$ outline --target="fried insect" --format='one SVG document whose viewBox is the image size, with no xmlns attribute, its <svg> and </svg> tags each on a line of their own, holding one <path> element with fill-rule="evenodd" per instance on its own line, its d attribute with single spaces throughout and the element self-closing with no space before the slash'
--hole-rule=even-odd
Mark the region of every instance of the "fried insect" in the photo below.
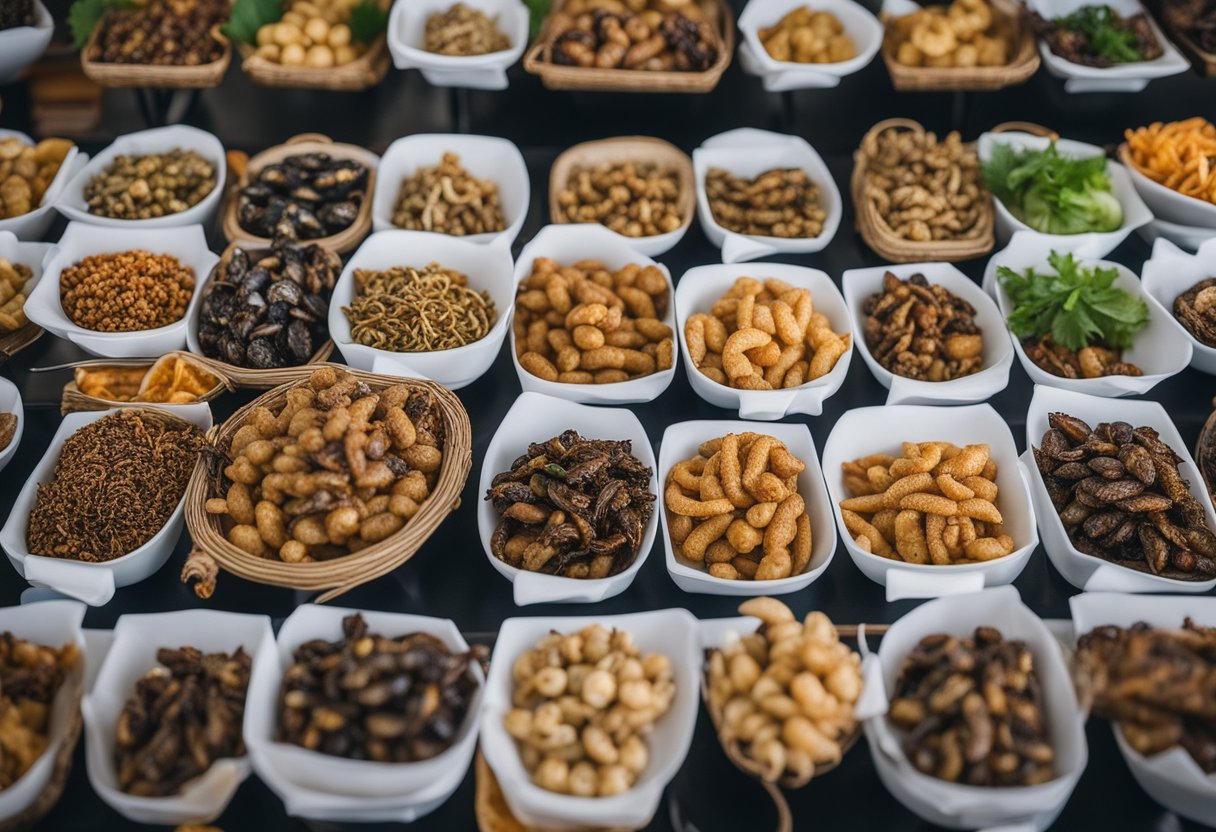
<svg viewBox="0 0 1216 832">
<path fill-rule="evenodd" d="M 983 335 L 975 320 L 975 307 L 939 284 L 930 283 L 922 274 L 917 273 L 904 280 L 889 271 L 884 275 L 881 291 L 870 295 L 864 302 L 866 344 L 872 356 L 886 369 L 899 376 L 926 381 L 948 381 L 978 372 L 983 368 Z"/>
</svg>

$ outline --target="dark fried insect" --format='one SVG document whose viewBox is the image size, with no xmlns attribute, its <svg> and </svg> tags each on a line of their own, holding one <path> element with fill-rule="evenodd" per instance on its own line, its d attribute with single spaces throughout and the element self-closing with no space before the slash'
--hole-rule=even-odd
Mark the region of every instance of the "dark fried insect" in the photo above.
<svg viewBox="0 0 1216 832">
<path fill-rule="evenodd" d="M 362 163 L 347 159 L 335 159 L 324 153 L 310 153 L 290 156 L 279 163 L 267 165 L 259 170 L 250 183 L 240 190 L 236 217 L 241 228 L 260 237 L 293 241 L 317 239 L 338 233 L 353 223 L 366 196 L 368 170 Z"/>
</svg>

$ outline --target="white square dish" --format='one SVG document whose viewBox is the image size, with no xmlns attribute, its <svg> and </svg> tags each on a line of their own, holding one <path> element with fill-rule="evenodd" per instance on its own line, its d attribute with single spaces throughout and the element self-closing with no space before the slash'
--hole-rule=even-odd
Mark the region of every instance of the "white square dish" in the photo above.
<svg viewBox="0 0 1216 832">
<path fill-rule="evenodd" d="M 1200 281 L 1216 276 L 1216 238 L 1205 241 L 1194 254 L 1188 254 L 1165 238 L 1158 238 L 1153 244 L 1151 258 L 1144 263 L 1141 278 L 1141 285 L 1145 293 L 1155 299 L 1162 309 L 1173 317 L 1174 301 Z M 1191 341 L 1192 351 L 1190 366 L 1202 372 L 1216 375 L 1216 348 L 1203 343 L 1183 327 L 1183 331 Z"/>
<path fill-rule="evenodd" d="M 738 18 L 737 24 L 741 38 L 738 49 L 741 64 L 747 72 L 762 78 L 765 90 L 775 92 L 807 88 L 825 88 L 837 86 L 845 76 L 855 73 L 869 64 L 881 48 L 884 33 L 882 25 L 875 16 L 862 5 L 851 0 L 816 0 L 812 6 L 814 12 L 823 11 L 835 15 L 856 47 L 857 55 L 848 60 L 831 63 L 811 64 L 776 60 L 769 55 L 760 39 L 759 30 L 776 25 L 785 14 L 807 5 L 806 0 L 750 0 Z"/>
<path fill-rule="evenodd" d="M 387 44 L 397 70 L 418 68 L 427 82 L 435 86 L 496 90 L 506 89 L 508 85 L 506 70 L 520 59 L 528 43 L 529 13 L 527 6 L 517 0 L 462 0 L 466 5 L 496 20 L 499 28 L 508 36 L 511 45 L 506 49 L 481 55 L 467 56 L 451 56 L 428 52 L 423 48 L 426 21 L 432 14 L 445 12 L 453 5 L 447 0 L 410 0 L 393 5 L 387 32 Z"/>
</svg>

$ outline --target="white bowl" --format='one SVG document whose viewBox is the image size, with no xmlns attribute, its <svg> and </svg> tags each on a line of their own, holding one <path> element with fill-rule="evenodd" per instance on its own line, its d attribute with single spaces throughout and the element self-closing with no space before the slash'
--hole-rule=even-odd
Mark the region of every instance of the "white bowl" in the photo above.
<svg viewBox="0 0 1216 832">
<path fill-rule="evenodd" d="M 705 141 L 692 155 L 696 187 L 698 216 L 703 230 L 710 242 L 721 249 L 724 264 L 756 259 L 779 253 L 811 253 L 821 251 L 831 242 L 840 223 L 843 212 L 841 195 L 825 163 L 809 143 L 799 137 L 749 128 L 742 128 L 717 135 Z M 705 189 L 705 179 L 710 168 L 722 168 L 737 176 L 752 177 L 775 168 L 801 168 L 819 188 L 819 202 L 826 214 L 821 234 L 808 238 L 788 238 L 742 235 L 727 230 L 713 219 Z"/>
<path fill-rule="evenodd" d="M 524 825 L 546 828 L 621 827 L 639 830 L 650 823 L 659 807 L 663 792 L 682 764 L 690 746 L 699 708 L 701 659 L 697 620 L 685 609 L 668 609 L 612 616 L 510 618 L 499 629 L 491 664 L 481 722 L 481 751 L 500 784 L 511 813 Z M 518 657 L 536 646 L 549 632 L 570 633 L 594 624 L 630 632 L 642 653 L 656 652 L 669 657 L 677 690 L 670 710 L 661 717 L 646 737 L 651 759 L 631 789 L 612 797 L 580 797 L 548 791 L 533 783 L 521 760 L 516 740 L 507 733 L 502 721 L 512 706 L 512 666 Z"/>
<path fill-rule="evenodd" d="M 697 369 L 689 356 L 685 334 L 687 319 L 696 313 L 709 313 L 714 303 L 733 286 L 736 279 L 743 276 L 753 276 L 758 279 L 773 277 L 811 292 L 814 310 L 825 313 L 836 333 L 852 333 L 854 343 L 858 339 L 843 298 L 830 277 L 819 269 L 775 263 L 757 263 L 747 267 L 729 264 L 694 267 L 686 272 L 678 282 L 675 294 L 677 331 L 686 372 L 693 390 L 704 400 L 718 407 L 737 410 L 742 419 L 777 420 L 793 414 L 821 415 L 824 400 L 839 390 L 848 372 L 853 350 L 846 351 L 826 375 L 795 388 L 766 391 L 739 390 L 712 380 Z"/>
<path fill-rule="evenodd" d="M 256 772 L 277 777 L 304 791 L 383 801 L 391 798 L 401 805 L 456 769 L 464 773 L 471 761 L 477 739 L 477 728 L 484 687 L 480 665 L 475 662 L 470 666 L 479 688 L 451 747 L 431 759 L 410 763 L 388 763 L 342 758 L 274 740 L 278 720 L 280 684 L 284 673 L 293 665 L 293 653 L 301 644 L 314 639 L 341 640 L 344 617 L 361 612 L 371 633 L 391 638 L 417 632 L 433 634 L 458 653 L 470 649 L 452 620 L 431 617 L 306 604 L 296 608 L 280 628 L 276 643 L 277 659 L 256 665 L 250 682 L 244 721 L 245 740 Z"/>
<path fill-rule="evenodd" d="M 85 652 L 85 642 L 81 627 L 85 611 L 84 605 L 68 600 L 50 600 L 29 604 L 0 608 L 0 630 L 37 644 L 58 648 L 71 641 L 81 651 L 77 666 L 65 678 L 51 705 L 46 748 L 26 772 L 11 785 L 0 791 L 0 819 L 10 820 L 28 809 L 47 789 L 53 777 L 56 758 L 66 739 L 76 711 L 78 697 L 82 691 L 88 657 Z"/>
<path fill-rule="evenodd" d="M 224 147 L 216 136 L 200 129 L 184 125 L 175 125 L 139 131 L 121 136 L 92 159 L 67 185 L 54 207 L 69 220 L 116 229 L 147 229 L 176 227 L 208 223 L 214 216 L 224 189 L 227 169 Z M 116 219 L 90 213 L 84 196 L 85 187 L 96 176 L 103 173 L 118 155 L 142 155 L 168 152 L 176 148 L 195 151 L 215 166 L 216 183 L 207 196 L 186 210 L 165 216 L 146 219 Z"/>
<path fill-rule="evenodd" d="M 886 587 L 887 601 L 905 598 L 921 598 L 975 592 L 985 588 L 1011 583 L 1022 572 L 1038 542 L 1034 510 L 1026 481 L 1019 467 L 1016 447 L 1007 423 L 989 404 L 979 404 L 950 408 L 917 405 L 877 406 L 849 410 L 838 420 L 825 444 L 822 463 L 833 513 L 844 545 L 857 567 L 870 579 Z M 991 457 L 997 463 L 998 507 L 1004 519 L 1004 532 L 1012 537 L 1016 548 L 1010 555 L 979 563 L 940 565 L 903 563 L 862 550 L 844 525 L 838 503 L 847 498 L 841 464 L 870 454 L 885 452 L 900 456 L 900 442 L 904 442 L 949 441 L 958 445 L 988 443 Z"/>
<path fill-rule="evenodd" d="M 1143 173 L 1130 161 L 1124 165 L 1129 172 L 1133 186 L 1153 214 L 1155 218 L 1183 226 L 1192 226 L 1204 229 L 1211 235 L 1216 235 L 1216 203 L 1184 194 L 1155 181 Z M 1121 159 L 1127 156 L 1127 146 L 1125 142 L 1120 149 Z"/>
<path fill-rule="evenodd" d="M 1003 317 L 993 301 L 978 285 L 950 263 L 917 263 L 848 270 L 841 276 L 845 302 L 852 319 L 856 349 L 876 379 L 889 390 L 886 404 L 970 404 L 985 401 L 1006 388 L 1014 351 L 1005 335 L 1006 327 Z M 911 379 L 892 373 L 875 359 L 866 343 L 866 315 L 863 307 L 870 296 L 881 291 L 884 277 L 888 271 L 905 280 L 919 272 L 931 283 L 942 286 L 974 307 L 975 321 L 984 336 L 983 366 L 980 371 L 962 378 L 939 382 Z"/>
<path fill-rule="evenodd" d="M 895 622 L 883 637 L 878 653 L 871 653 L 862 638 L 864 686 L 858 709 L 877 772 L 886 789 L 903 805 L 929 823 L 956 829 L 998 828 L 1045 830 L 1058 816 L 1086 766 L 1088 756 L 1083 722 L 1069 670 L 1056 639 L 1037 615 L 1023 604 L 1015 587 L 1004 587 L 927 602 Z M 1034 786 L 986 787 L 950 783 L 922 773 L 913 766 L 902 749 L 903 732 L 890 724 L 886 716 L 889 692 L 895 690 L 901 663 L 923 637 L 940 632 L 969 638 L 977 626 L 997 627 L 1005 639 L 1025 641 L 1033 655 L 1042 690 L 1042 701 L 1057 773 L 1055 779 Z"/>
<path fill-rule="evenodd" d="M 856 46 L 857 54 L 853 59 L 831 63 L 813 64 L 774 60 L 768 53 L 759 37 L 759 30 L 776 25 L 785 14 L 807 5 L 806 0 L 750 0 L 738 18 L 737 24 L 741 39 L 738 49 L 741 64 L 748 73 L 762 77 L 765 90 L 772 92 L 808 88 L 836 87 L 843 77 L 855 73 L 869 64 L 881 48 L 884 33 L 882 25 L 876 17 L 861 5 L 850 0 L 816 0 L 810 7 L 815 11 L 828 12 L 836 16 Z"/>
<path fill-rule="evenodd" d="M 1044 39 L 1040 38 L 1039 49 L 1043 63 L 1049 73 L 1058 78 L 1065 79 L 1065 91 L 1071 93 L 1098 92 L 1140 92 L 1152 80 L 1182 73 L 1190 66 L 1138 0 L 1111 0 L 1107 5 L 1124 17 L 1145 12 L 1153 32 L 1164 51 L 1162 55 L 1154 60 L 1120 64 L 1108 67 L 1094 67 L 1072 62 L 1054 53 Z M 1069 14 L 1086 5 L 1092 5 L 1091 0 L 1029 0 L 1030 8 L 1049 20 Z"/>
<path fill-rule="evenodd" d="M 1202 244 L 1196 253 L 1188 254 L 1164 238 L 1160 238 L 1154 242 L 1150 259 L 1146 261 L 1142 269 L 1141 284 L 1144 291 L 1153 298 L 1171 316 L 1176 298 L 1200 281 L 1216 276 L 1216 237 Z M 1191 366 L 1201 372 L 1216 375 L 1216 348 L 1202 343 L 1183 327 L 1192 345 Z"/>
<path fill-rule="evenodd" d="M 763 423 L 724 420 L 720 421 L 689 421 L 672 424 L 665 430 L 660 447 L 659 469 L 665 483 L 669 471 L 679 462 L 697 456 L 700 443 L 732 433 L 750 431 L 771 435 L 784 442 L 790 453 L 805 463 L 805 468 L 798 478 L 798 492 L 804 499 L 812 530 L 812 549 L 810 561 L 802 573 L 785 578 L 772 580 L 731 580 L 714 577 L 701 567 L 694 566 L 677 557 L 671 540 L 668 517 L 661 490 L 655 509 L 662 515 L 663 538 L 668 574 L 682 590 L 692 593 L 732 596 L 781 595 L 803 590 L 820 577 L 832 561 L 836 547 L 836 534 L 829 502 L 813 439 L 805 424 Z"/>
<path fill-rule="evenodd" d="M 492 554 L 490 540 L 500 518 L 491 503 L 483 499 L 495 475 L 509 470 L 512 462 L 527 451 L 529 444 L 543 442 L 569 429 L 575 429 L 587 439 L 631 440 L 633 456 L 653 471 L 649 487 L 652 494 L 658 495 L 657 467 L 649 439 L 636 416 L 625 408 L 597 408 L 532 392 L 522 392 L 503 419 L 484 453 L 479 484 L 477 518 L 480 537 L 487 559 L 498 572 L 512 582 L 515 605 L 564 602 L 594 603 L 620 594 L 630 586 L 652 549 L 658 525 L 661 497 L 657 497 L 654 509 L 644 531 L 641 545 L 632 564 L 620 573 L 602 579 L 578 579 L 532 572 L 509 565 Z"/>
<path fill-rule="evenodd" d="M 91 562 L 32 555 L 28 551 L 27 535 L 29 516 L 35 504 L 38 485 L 50 483 L 54 478 L 54 471 L 64 441 L 82 427 L 123 409 L 115 408 L 109 410 L 73 413 L 64 417 L 49 444 L 48 449 L 18 494 L 0 534 L 0 544 L 18 574 L 37 587 L 44 587 L 94 606 L 102 606 L 112 598 L 116 589 L 142 581 L 158 571 L 172 554 L 183 527 L 184 495 L 167 521 L 147 542 L 125 555 L 105 562 Z M 195 425 L 205 432 L 212 426 L 211 411 L 206 403 L 178 406 L 171 411 L 174 416 Z"/>
<path fill-rule="evenodd" d="M 1121 204 L 1123 211 L 1123 220 L 1119 228 L 1108 232 L 1090 232 L 1075 234 L 1048 234 L 1034 230 L 1013 215 L 1000 199 L 994 199 L 998 240 L 1004 243 L 1016 232 L 1023 231 L 1050 240 L 1051 247 L 1059 251 L 1073 251 L 1093 257 L 1104 257 L 1127 238 L 1132 231 L 1151 221 L 1154 217 L 1132 184 L 1131 177 L 1124 166 L 1114 161 L 1107 161 L 1107 172 L 1113 194 Z M 1002 133 L 983 133 L 977 143 L 977 153 L 982 163 L 991 159 L 992 147 L 997 144 L 1009 146 L 1016 151 L 1046 149 L 1052 141 L 1048 138 L 1021 132 L 1013 131 Z M 1087 158 L 1106 155 L 1102 147 L 1060 138 L 1056 143 L 1057 149 L 1062 156 L 1073 158 Z"/>
<path fill-rule="evenodd" d="M 82 709 L 87 737 L 86 762 L 90 785 L 112 809 L 133 822 L 166 825 L 210 823 L 223 812 L 233 795 L 252 769 L 248 756 L 216 760 L 205 773 L 185 784 L 179 794 L 161 797 L 135 796 L 119 789 L 115 759 L 116 725 L 139 679 L 158 664 L 156 655 L 159 648 L 195 647 L 205 653 L 232 652 L 242 646 L 255 664 L 274 660 L 274 639 L 269 617 L 203 609 L 194 609 L 155 614 L 122 615 L 114 628 L 113 641 L 89 693 L 83 698 Z"/>
<path fill-rule="evenodd" d="M 469 235 L 458 239 L 479 243 L 503 241 L 509 246 L 514 241 L 527 217 L 530 198 L 530 182 L 525 162 L 517 146 L 508 140 L 490 136 L 435 133 L 406 136 L 393 142 L 380 160 L 377 172 L 377 185 L 373 198 L 372 215 L 374 231 L 398 229 L 392 221 L 402 182 L 420 168 L 439 165 L 444 152 L 452 152 L 460 156 L 460 163 L 472 176 L 494 182 L 498 187 L 501 210 L 507 227 L 503 231 Z M 400 8 L 410 7 L 415 4 L 405 3 Z"/>
<path fill-rule="evenodd" d="M 1202 477 L 1187 447 L 1164 407 L 1157 402 L 1142 400 L 1111 400 L 1066 390 L 1035 385 L 1026 419 L 1027 450 L 1021 458 L 1032 492 L 1045 550 L 1052 563 L 1069 583 L 1083 591 L 1203 593 L 1216 587 L 1216 577 L 1205 581 L 1186 581 L 1143 572 L 1080 552 L 1073 546 L 1051 501 L 1030 449 L 1041 444 L 1042 436 L 1049 428 L 1048 413 L 1062 412 L 1084 420 L 1092 427 L 1102 422 L 1123 420 L 1135 427 L 1147 426 L 1159 431 L 1161 441 L 1170 446 L 1181 459 L 1178 471 L 1188 483 L 1191 493 L 1203 508 L 1210 528 L 1216 529 L 1216 517 Z"/>
<path fill-rule="evenodd" d="M 45 237 L 55 218 L 55 203 L 68 184 L 87 164 L 89 157 L 74 145 L 68 152 L 47 189 L 40 204 L 25 214 L 6 219 L 0 219 L 0 232 L 10 232 L 23 240 L 35 240 Z M 26 134 L 18 131 L 0 128 L 0 140 L 12 137 L 18 138 L 24 143 L 32 145 L 37 142 Z"/>
<path fill-rule="evenodd" d="M 43 275 L 27 299 L 25 309 L 28 318 L 53 334 L 71 342 L 90 354 L 108 358 L 155 357 L 186 347 L 188 327 L 201 297 L 201 288 L 219 257 L 209 251 L 202 225 L 141 230 L 109 228 L 72 222 L 67 227 L 49 260 L 44 264 Z M 178 321 L 158 328 L 133 332 L 98 332 L 78 326 L 69 319 L 61 307 L 60 280 L 61 272 L 89 255 L 121 252 L 141 248 L 155 254 L 170 254 L 194 271 L 194 289 L 185 313 Z"/>
<path fill-rule="evenodd" d="M 1169 311 L 1147 292 L 1135 273 L 1122 264 L 1075 253 L 1075 258 L 1086 268 L 1115 268 L 1120 272 L 1113 285 L 1143 299 L 1148 306 L 1149 318 L 1147 326 L 1135 335 L 1131 348 L 1122 351 L 1123 361 L 1136 364 L 1144 373 L 1140 376 L 1107 376 L 1090 379 L 1068 379 L 1045 371 L 1027 357 L 1019 337 L 1009 331 L 1014 350 L 1026 373 L 1034 383 L 1101 396 L 1114 397 L 1145 394 L 1162 381 L 1182 371 L 1190 363 L 1192 352 L 1190 337 Z M 1054 272 L 1046 259 L 1055 247 L 1050 238 L 1018 232 L 1005 249 L 993 255 L 986 266 L 985 283 L 994 287 L 997 302 L 1003 316 L 1008 317 L 1016 308 L 996 278 L 997 269 L 1005 265 L 1020 273 L 1032 267 L 1039 272 Z"/>
<path fill-rule="evenodd" d="M 1148 758 L 1129 745 L 1117 724 L 1112 723 L 1112 729 L 1121 752 L 1134 778 L 1149 796 L 1169 810 L 1202 825 L 1210 825 L 1216 814 L 1216 775 L 1205 773 L 1188 753 L 1180 747 L 1175 747 Z M 1185 618 L 1191 618 L 1201 626 L 1216 627 L 1216 598 L 1149 596 L 1088 592 L 1073 596 L 1069 602 L 1077 637 L 1099 626 L 1110 625 L 1128 627 L 1138 622 L 1145 622 L 1155 627 L 1171 629 L 1180 628 Z"/>
<path fill-rule="evenodd" d="M 512 260 L 505 240 L 482 246 L 450 235 L 397 230 L 376 232 L 366 239 L 348 261 L 334 288 L 329 305 L 328 322 L 330 336 L 348 364 L 357 369 L 373 371 L 377 359 L 387 359 L 400 368 L 395 374 L 420 375 L 458 390 L 484 375 L 497 356 L 510 324 L 513 308 Z M 353 272 L 358 269 L 384 269 L 403 266 L 423 267 L 432 262 L 468 275 L 470 289 L 489 292 L 497 310 L 498 319 L 483 338 L 465 346 L 429 352 L 397 352 L 366 346 L 352 341 L 350 321 L 342 310 L 353 301 L 357 291 Z"/>
<path fill-rule="evenodd" d="M 35 25 L 16 27 L 0 31 L 0 84 L 11 84 L 25 68 L 36 61 L 45 51 L 51 40 L 54 28 L 54 22 L 52 16 L 40 0 L 34 0 Z"/>
<path fill-rule="evenodd" d="M 653 401 L 664 392 L 674 377 L 679 343 L 674 334 L 676 328 L 674 292 L 669 271 L 665 266 L 640 253 L 622 236 L 599 224 L 565 224 L 544 226 L 523 249 L 515 262 L 515 287 L 531 275 L 534 259 L 544 257 L 550 258 L 562 265 L 570 265 L 581 260 L 599 260 L 612 271 L 629 264 L 654 265 L 662 272 L 669 284 L 669 300 L 666 311 L 661 320 L 673 329 L 673 362 L 671 367 L 640 378 L 609 384 L 573 384 L 546 381 L 530 373 L 521 366 L 518 359 L 514 326 L 509 327 L 512 359 L 523 390 L 583 403 L 615 405 Z"/>
<path fill-rule="evenodd" d="M 1189 226 L 1158 219 L 1154 220 L 1137 229 L 1137 234 L 1147 243 L 1152 245 L 1156 239 L 1163 238 L 1186 250 L 1195 251 L 1206 241 L 1216 236 L 1216 228 L 1208 228 Z"/>
<path fill-rule="evenodd" d="M 25 419 L 22 399 L 19 390 L 15 384 L 4 377 L 0 377 L 0 413 L 14 413 L 17 418 L 15 430 L 9 443 L 4 449 L 0 450 L 0 472 L 4 469 L 15 455 L 22 438 Z"/>
<path fill-rule="evenodd" d="M 433 14 L 447 11 L 453 4 L 447 0 L 412 0 L 405 3 L 395 4 L 391 13 L 387 31 L 387 43 L 396 69 L 418 68 L 428 83 L 436 86 L 465 87 L 475 89 L 500 90 L 508 87 L 507 69 L 520 59 L 528 43 L 529 19 L 528 8 L 518 0 L 464 0 L 465 5 L 496 19 L 500 29 L 509 37 L 510 45 L 507 49 L 478 56 L 451 56 L 432 53 L 423 49 L 426 20 Z"/>
</svg>

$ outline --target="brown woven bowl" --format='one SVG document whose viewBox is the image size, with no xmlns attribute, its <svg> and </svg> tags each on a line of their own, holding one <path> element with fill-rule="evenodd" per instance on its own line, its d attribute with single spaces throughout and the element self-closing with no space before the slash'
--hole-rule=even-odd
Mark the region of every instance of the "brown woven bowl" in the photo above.
<svg viewBox="0 0 1216 832">
<path fill-rule="evenodd" d="M 290 88 L 350 92 L 356 92 L 375 86 L 385 77 L 390 63 L 390 56 L 387 46 L 386 36 L 382 35 L 373 42 L 362 56 L 341 66 L 326 68 L 284 66 L 257 55 L 254 47 L 243 43 L 239 46 L 242 57 L 241 68 L 254 82 L 266 86 Z"/>
<path fill-rule="evenodd" d="M 214 453 L 204 453 L 187 487 L 185 498 L 185 518 L 194 546 L 181 574 L 182 581 L 194 583 L 195 592 L 202 598 L 211 597 L 219 568 L 253 582 L 311 592 L 320 592 L 317 602 L 327 602 L 358 586 L 390 572 L 410 560 L 450 512 L 458 507 L 460 494 L 471 468 L 471 427 L 466 411 L 455 394 L 435 382 L 378 375 L 335 365 L 308 365 L 275 372 L 291 375 L 292 380 L 264 393 L 208 432 L 207 439 Z M 332 366 L 368 384 L 374 391 L 398 384 L 425 389 L 434 394 L 444 420 L 446 438 L 439 478 L 431 494 L 405 527 L 385 540 L 338 558 L 308 563 L 286 563 L 278 559 L 253 556 L 230 543 L 225 537 L 222 517 L 205 512 L 207 498 L 222 496 L 223 460 L 238 428 L 244 424 L 253 408 L 261 406 L 277 412 L 285 405 L 287 392 L 305 383 L 317 366 Z"/>
<path fill-rule="evenodd" d="M 91 60 L 86 57 L 92 50 L 100 33 L 101 26 L 95 26 L 85 47 L 81 52 L 81 64 L 84 75 L 100 86 L 113 88 L 140 87 L 174 89 L 195 89 L 215 87 L 221 82 L 231 61 L 232 47 L 228 38 L 222 34 L 218 26 L 211 28 L 211 36 L 223 45 L 221 54 L 215 61 L 197 66 L 168 66 L 112 63 Z"/>
</svg>

